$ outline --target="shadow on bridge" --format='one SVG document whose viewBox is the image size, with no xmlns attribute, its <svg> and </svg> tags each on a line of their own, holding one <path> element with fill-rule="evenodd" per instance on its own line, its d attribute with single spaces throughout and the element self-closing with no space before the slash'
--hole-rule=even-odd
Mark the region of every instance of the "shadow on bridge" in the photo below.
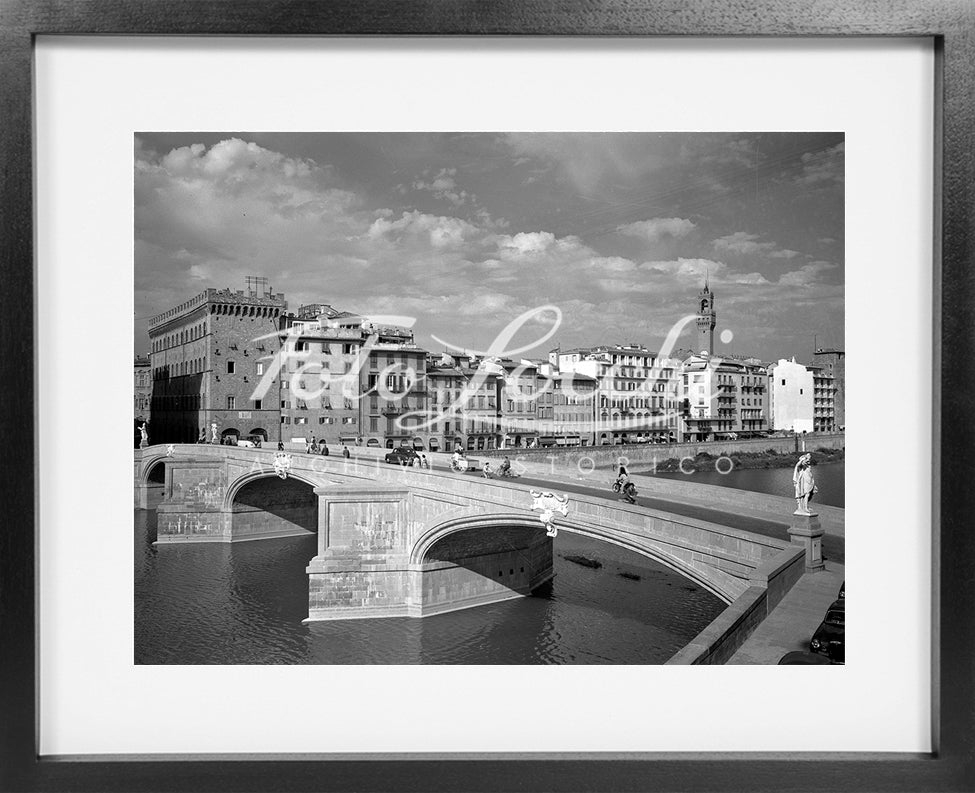
<svg viewBox="0 0 975 793">
<path fill-rule="evenodd" d="M 527 595 L 551 579 L 553 572 L 552 543 L 539 528 L 530 533 L 521 526 L 489 526 L 457 530 L 437 539 L 422 552 L 418 566 L 422 574 L 421 612 L 424 616 Z"/>
<path fill-rule="evenodd" d="M 231 507 L 232 534 L 238 539 L 279 537 L 316 533 L 318 529 L 318 498 L 313 487 L 307 483 L 293 478 L 281 479 L 275 476 L 264 476 L 247 482 L 237 489 L 232 498 Z"/>
</svg>

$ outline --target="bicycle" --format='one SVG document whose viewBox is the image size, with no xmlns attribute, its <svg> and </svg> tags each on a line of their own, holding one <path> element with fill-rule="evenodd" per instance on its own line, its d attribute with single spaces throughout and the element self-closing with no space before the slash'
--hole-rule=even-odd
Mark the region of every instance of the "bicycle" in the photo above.
<svg viewBox="0 0 975 793">
<path fill-rule="evenodd" d="M 632 504 L 636 503 L 635 497 L 638 492 L 634 484 L 630 481 L 623 482 L 619 478 L 612 483 L 612 488 L 615 493 L 622 495 L 622 499 L 628 503 Z"/>
</svg>

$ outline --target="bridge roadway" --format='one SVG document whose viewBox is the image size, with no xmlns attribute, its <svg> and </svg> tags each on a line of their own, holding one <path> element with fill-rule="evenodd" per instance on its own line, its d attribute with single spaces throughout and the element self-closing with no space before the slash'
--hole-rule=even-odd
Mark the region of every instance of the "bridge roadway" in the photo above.
<svg viewBox="0 0 975 793">
<path fill-rule="evenodd" d="M 554 514 L 558 528 L 618 545 L 655 559 L 708 589 L 731 605 L 725 613 L 745 615 L 718 633 L 723 652 L 707 652 L 708 663 L 721 662 L 783 597 L 802 575 L 804 554 L 789 542 L 783 525 L 643 496 L 636 506 L 619 502 L 608 488 L 539 478 L 487 479 L 477 473 L 459 474 L 437 465 L 431 470 L 392 466 L 367 453 L 347 461 L 333 452 L 328 458 L 293 452 L 286 471 L 274 471 L 274 450 L 187 444 L 172 447 L 157 446 L 135 451 L 136 505 L 147 507 L 150 490 L 163 497 L 158 506 L 158 542 L 225 542 L 318 532 L 318 554 L 309 562 L 309 620 L 388 616 L 423 616 L 524 595 L 552 576 L 552 546 L 528 492 L 533 489 L 566 494 L 570 499 L 568 515 Z"/>
</svg>

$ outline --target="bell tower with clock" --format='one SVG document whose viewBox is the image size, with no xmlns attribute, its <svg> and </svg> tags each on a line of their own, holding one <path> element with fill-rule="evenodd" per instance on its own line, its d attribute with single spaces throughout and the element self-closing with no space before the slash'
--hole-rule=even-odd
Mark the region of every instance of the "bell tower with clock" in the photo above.
<svg viewBox="0 0 975 793">
<path fill-rule="evenodd" d="M 697 330 L 697 351 L 703 354 L 713 355 L 713 333 L 716 323 L 716 314 L 714 306 L 714 295 L 709 286 L 709 278 L 706 278 L 704 288 L 699 292 L 697 300 L 698 315 L 696 320 Z"/>
</svg>

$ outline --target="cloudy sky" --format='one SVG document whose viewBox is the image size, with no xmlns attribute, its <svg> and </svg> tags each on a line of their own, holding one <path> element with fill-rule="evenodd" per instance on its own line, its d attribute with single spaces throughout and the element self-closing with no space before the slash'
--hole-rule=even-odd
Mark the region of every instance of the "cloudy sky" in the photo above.
<svg viewBox="0 0 975 793">
<path fill-rule="evenodd" d="M 245 275 L 265 275 L 295 310 L 303 302 L 324 302 L 354 313 L 412 315 L 419 343 L 442 350 L 430 335 L 462 347 L 485 349 L 507 323 L 527 310 L 549 302 L 562 308 L 563 321 L 551 341 L 523 354 L 541 358 L 549 348 L 634 342 L 658 349 L 671 325 L 694 310 L 695 296 L 708 272 L 717 305 L 716 352 L 809 359 L 815 333 L 820 343 L 842 346 L 844 314 L 844 147 L 842 133 L 216 133 L 138 133 L 135 142 L 135 352 L 146 352 L 146 319 L 210 287 L 243 289 Z M 516 340 L 527 344 L 552 329 L 544 317 L 526 326 Z M 691 347 L 691 328 L 680 342 Z"/>
</svg>

